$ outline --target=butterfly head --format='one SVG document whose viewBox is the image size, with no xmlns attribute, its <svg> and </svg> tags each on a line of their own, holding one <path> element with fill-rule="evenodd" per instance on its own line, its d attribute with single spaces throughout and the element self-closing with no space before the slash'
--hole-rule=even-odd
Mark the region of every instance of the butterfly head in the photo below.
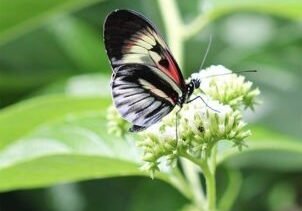
<svg viewBox="0 0 302 211">
<path fill-rule="evenodd" d="M 187 102 L 190 98 L 195 89 L 199 88 L 200 86 L 200 80 L 196 78 L 194 78 L 187 84 L 186 88 L 187 86 L 186 94 L 186 98 L 185 102 Z"/>
<path fill-rule="evenodd" d="M 183 104 L 188 102 L 191 96 L 195 89 L 199 88 L 200 86 L 200 80 L 195 78 L 192 78 L 190 82 L 186 84 L 186 89 L 182 96 L 180 97 L 179 98 L 177 103 L 181 108 Z"/>
<path fill-rule="evenodd" d="M 194 78 L 192 79 L 191 80 L 189 84 L 191 84 L 195 87 L 193 88 L 196 89 L 200 87 L 200 83 L 201 83 L 200 79 Z"/>
</svg>

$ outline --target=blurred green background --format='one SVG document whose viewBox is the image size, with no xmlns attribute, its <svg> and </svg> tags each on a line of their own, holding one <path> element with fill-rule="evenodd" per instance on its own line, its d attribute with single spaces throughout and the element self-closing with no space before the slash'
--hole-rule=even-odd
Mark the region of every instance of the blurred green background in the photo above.
<svg viewBox="0 0 302 211">
<path fill-rule="evenodd" d="M 96 162 L 93 170 L 89 169 L 90 162 L 83 161 L 79 164 L 69 157 L 65 160 L 60 155 L 70 150 L 48 141 L 57 138 L 74 150 L 72 156 L 76 156 L 84 151 L 84 155 L 99 154 L 91 151 L 94 145 L 87 145 L 84 133 L 78 134 L 71 133 L 83 126 L 97 132 L 118 150 L 113 153 L 109 149 L 101 155 L 109 153 L 114 159 L 115 153 L 127 153 L 125 148 L 115 146 L 120 142 L 109 136 L 104 136 L 106 108 L 111 102 L 109 85 L 111 70 L 105 54 L 102 38 L 102 26 L 107 13 L 118 8 L 125 8 L 137 10 L 153 21 L 165 36 L 165 31 L 157 1 L 145 0 L 120 1 L 116 0 L 105 1 L 87 0 L 49 0 L 45 1 L 25 0 L 12 1 L 0 0 L 0 190 L 0 210 L 14 211 L 21 210 L 25 211 L 46 210 L 53 211 L 134 210 L 180 210 L 189 201 L 169 185 L 161 181 L 139 176 L 119 177 L 123 175 L 139 175 L 133 166 L 126 169 L 124 164 L 115 163 L 109 164 L 111 168 L 119 168 L 118 172 L 110 171 L 103 173 L 108 162 Z M 302 70 L 302 5 L 300 1 L 272 0 L 258 1 L 203 1 L 197 0 L 177 1 L 184 23 L 189 22 L 209 7 L 213 7 L 213 19 L 204 29 L 185 44 L 183 73 L 187 77 L 193 72 L 198 70 L 211 34 L 213 38 L 212 46 L 204 67 L 214 64 L 221 64 L 233 70 L 257 69 L 259 73 L 246 75 L 261 91 L 262 104 L 253 112 L 246 113 L 246 121 L 251 123 L 255 137 L 261 140 L 259 149 L 236 155 L 222 162 L 218 170 L 218 193 L 223 190 L 231 171 L 235 177 L 235 188 L 241 184 L 238 198 L 232 210 L 302 210 L 302 103 Z M 66 161 L 65 166 L 56 165 L 62 160 Z M 59 160 L 47 160 L 48 155 Z M 45 145 L 41 145 L 45 138 L 49 138 Z M 69 181 L 89 180 L 73 183 Z M 46 168 L 48 161 L 50 167 Z"/>
</svg>

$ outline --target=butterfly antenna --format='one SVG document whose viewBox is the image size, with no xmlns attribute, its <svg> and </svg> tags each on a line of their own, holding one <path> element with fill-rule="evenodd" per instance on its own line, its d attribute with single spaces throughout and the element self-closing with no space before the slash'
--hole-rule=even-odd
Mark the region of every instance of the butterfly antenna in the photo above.
<svg viewBox="0 0 302 211">
<path fill-rule="evenodd" d="M 199 68 L 199 70 L 201 70 L 204 64 L 206 59 L 211 47 L 212 41 L 212 34 L 210 34 L 209 41 L 206 52 L 204 56 L 203 60 Z"/>
<path fill-rule="evenodd" d="M 242 71 L 237 71 L 229 73 L 227 73 L 215 74 L 204 77 L 201 78 L 207 78 L 219 76 L 229 75 L 233 74 L 242 73 L 253 73 L 258 71 L 256 70 L 246 70 Z"/>
</svg>

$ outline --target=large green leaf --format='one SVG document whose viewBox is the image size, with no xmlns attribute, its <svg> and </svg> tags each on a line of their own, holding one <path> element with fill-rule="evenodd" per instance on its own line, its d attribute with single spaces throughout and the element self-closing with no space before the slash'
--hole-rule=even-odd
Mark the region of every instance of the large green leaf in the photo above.
<svg viewBox="0 0 302 211">
<path fill-rule="evenodd" d="M 106 135 L 106 126 L 103 116 L 93 112 L 79 117 L 68 116 L 58 123 L 39 127 L 36 131 L 26 136 L 11 143 L 1 150 L 0 159 L 0 191 L 21 188 L 43 186 L 59 182 L 105 177 L 110 177 L 130 175 L 138 175 L 142 174 L 137 161 L 135 151 L 132 144 L 120 139 L 116 139 Z"/>
<path fill-rule="evenodd" d="M 42 23 L 40 22 L 46 21 L 55 14 L 67 12 L 73 10 L 80 9 L 100 0 L 90 0 L 86 1 L 82 0 L 50 0 L 42 1 L 28 0 L 16 1 L 4 0 L 0 0 L 0 43 L 18 36 Z"/>
<path fill-rule="evenodd" d="M 254 167 L 278 170 L 285 171 L 302 171 L 302 144 L 301 140 L 297 140 L 293 138 L 260 127 L 256 127 L 252 129 L 254 135 L 247 142 L 247 146 L 241 151 L 235 148 L 230 148 L 226 147 L 219 155 L 218 159 L 218 163 L 221 164 L 221 163 L 237 167 Z"/>
<path fill-rule="evenodd" d="M 106 127 L 106 109 L 109 103 L 108 99 L 82 97 L 48 96 L 24 102 L 10 108 L 1 111 L 0 116 L 0 137 L 1 141 L 0 162 L 0 191 L 20 188 L 41 186 L 61 181 L 69 181 L 87 178 L 142 174 L 139 168 L 137 160 L 137 152 L 134 144 L 108 135 Z"/>
<path fill-rule="evenodd" d="M 103 108 L 109 104 L 108 100 L 102 100 L 99 98 L 88 97 L 84 98 L 63 96 L 48 96 L 26 101 L 0 111 L 0 150 L 7 145 L 5 144 L 11 144 L 11 142 L 23 136 L 27 133 L 31 132 L 34 128 L 63 116 L 77 112 L 89 111 L 90 110 L 99 111 Z"/>
<path fill-rule="evenodd" d="M 66 181 L 74 181 L 86 179 L 135 175 L 148 175 L 140 170 L 139 154 L 133 138 L 122 139 L 108 134 L 107 129 L 106 113 L 109 102 L 108 98 L 89 97 L 45 96 L 26 101 L 1 111 L 0 116 L 0 138 L 1 142 L 0 151 L 0 191 L 47 186 L 56 183 Z M 184 183 L 171 174 L 163 173 L 157 175 L 157 177 L 171 184 L 188 197 L 190 193 Z"/>
</svg>

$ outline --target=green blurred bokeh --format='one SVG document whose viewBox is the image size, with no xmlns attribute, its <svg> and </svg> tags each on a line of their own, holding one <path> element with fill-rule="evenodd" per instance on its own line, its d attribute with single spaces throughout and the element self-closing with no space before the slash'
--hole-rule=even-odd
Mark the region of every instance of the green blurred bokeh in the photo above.
<svg viewBox="0 0 302 211">
<path fill-rule="evenodd" d="M 147 0 L 120 1 L 116 0 L 104 1 L 88 0 L 43 1 L 39 2 L 33 0 L 19 1 L 0 0 L 0 108 L 4 108 L 18 102 L 38 96 L 67 92 L 95 93 L 98 88 L 101 92 L 96 94 L 109 97 L 110 93 L 108 88 L 111 72 L 102 41 L 102 27 L 105 16 L 111 11 L 117 8 L 127 8 L 139 11 L 151 19 L 164 35 L 164 29 L 157 1 Z M 246 75 L 262 92 L 261 99 L 263 103 L 253 112 L 246 113 L 246 121 L 257 127 L 266 128 L 301 142 L 302 132 L 302 97 L 301 93 L 302 87 L 302 23 L 300 17 L 294 18 L 294 9 L 291 16 L 266 14 L 265 10 L 261 13 L 250 10 L 242 10 L 238 9 L 223 15 L 208 24 L 198 35 L 186 42 L 183 73 L 187 77 L 193 72 L 199 69 L 210 35 L 213 35 L 213 43 L 204 67 L 214 64 L 221 64 L 233 70 L 257 69 L 259 73 Z M 181 209 L 188 200 L 170 186 L 162 182 L 139 177 L 123 177 L 66 184 L 40 189 L 5 192 L 0 194 L 0 210 L 16 211 L 21 210 L 25 211 L 44 210 L 57 211 L 110 210 L 161 210 L 165 211 Z M 218 169 L 218 191 L 222 190 L 227 180 L 225 175 L 228 168 L 240 168 L 243 179 L 239 197 L 236 201 L 234 210 L 302 210 L 302 168 L 298 166 L 291 167 L 290 154 L 263 152 L 243 156 L 238 160 L 232 160 Z M 194 0 L 184 1 L 179 0 L 178 5 L 185 22 L 189 22 L 199 14 L 207 1 Z M 262 164 L 262 158 L 267 160 L 266 165 Z M 27 120 L 20 119 L 25 125 Z M 278 155 L 279 161 L 275 160 Z"/>
</svg>

